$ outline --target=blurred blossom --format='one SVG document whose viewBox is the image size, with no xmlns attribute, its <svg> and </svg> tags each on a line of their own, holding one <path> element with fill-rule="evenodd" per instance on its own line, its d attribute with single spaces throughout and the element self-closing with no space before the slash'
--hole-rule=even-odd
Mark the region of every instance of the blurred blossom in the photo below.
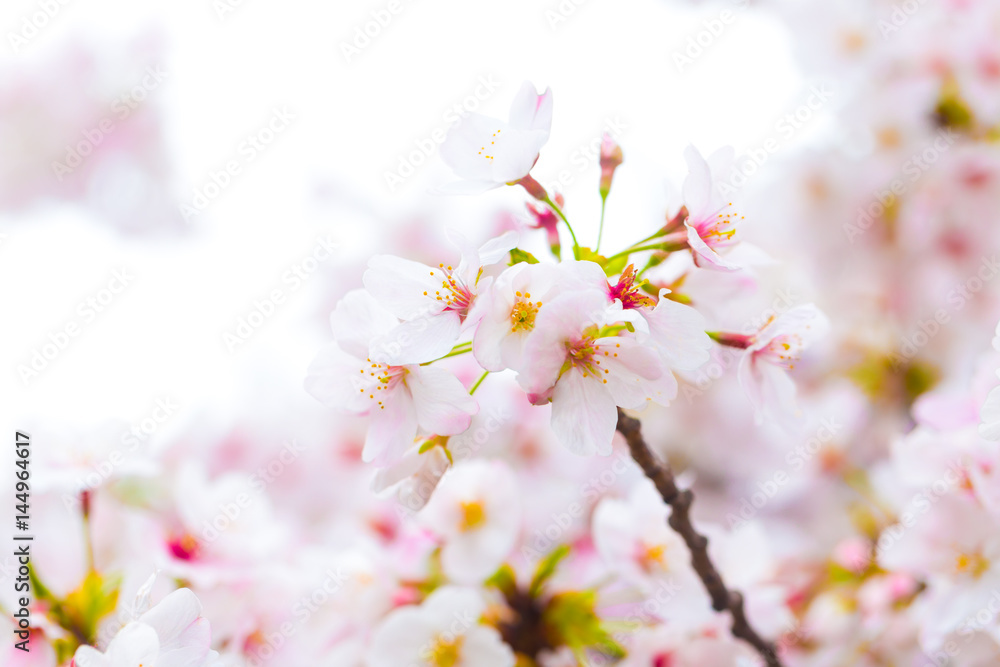
<svg viewBox="0 0 1000 667">
<path fill-rule="evenodd" d="M 11 432 L 30 433 L 30 448 L 8 447 L 3 488 L 31 541 L 30 566 L 0 555 L 0 629 L 23 642 L 0 647 L 0 663 L 28 667 L 255 667 L 266 664 L 346 667 L 669 667 L 949 665 L 1000 665 L 1000 44 L 1000 5 L 991 1 L 665 2 L 628 10 L 609 3 L 514 3 L 500 11 L 466 2 L 272 5 L 228 1 L 200 7 L 78 6 L 46 1 L 12 8 L 0 103 L 0 252 L 9 367 Z M 135 267 L 136 283 L 80 336 L 69 333 L 84 289 L 118 266 Z M 188 229 L 177 182 L 212 184 L 218 196 L 181 245 L 166 236 Z M 755 648 L 715 597 L 719 577 L 761 641 Z M 16 361 L 44 356 L 45 375 L 21 384 Z M 494 85 L 484 61 L 505 81 L 551 80 L 552 88 Z M 456 31 L 439 16 L 462 16 L 478 30 Z M 253 164 L 228 159 L 254 140 Z M 386 191 L 385 175 L 400 164 L 408 172 Z M 233 324 L 250 333 L 231 350 Z"/>
</svg>

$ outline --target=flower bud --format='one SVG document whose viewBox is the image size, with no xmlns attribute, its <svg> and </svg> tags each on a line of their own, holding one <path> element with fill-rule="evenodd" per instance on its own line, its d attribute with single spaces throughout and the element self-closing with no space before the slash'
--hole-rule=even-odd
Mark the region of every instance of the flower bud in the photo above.
<svg viewBox="0 0 1000 667">
<path fill-rule="evenodd" d="M 540 206 L 528 201 L 526 205 L 529 212 L 535 220 L 536 224 L 531 227 L 535 229 L 545 229 L 549 245 L 552 252 L 556 257 L 560 257 L 561 246 L 558 231 L 559 219 L 549 207 L 545 206 Z M 564 200 L 561 194 L 557 194 L 555 197 L 556 204 L 561 207 Z"/>
<path fill-rule="evenodd" d="M 601 176 L 600 181 L 600 193 L 602 198 L 606 198 L 610 190 L 614 173 L 617 167 L 623 163 L 623 153 L 621 147 L 613 140 L 609 134 L 605 133 L 601 142 L 600 157 Z"/>
</svg>

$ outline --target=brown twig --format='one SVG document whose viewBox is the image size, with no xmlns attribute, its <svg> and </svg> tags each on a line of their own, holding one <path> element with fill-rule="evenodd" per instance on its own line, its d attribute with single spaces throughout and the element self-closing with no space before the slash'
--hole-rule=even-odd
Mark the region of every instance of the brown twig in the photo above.
<svg viewBox="0 0 1000 667">
<path fill-rule="evenodd" d="M 691 521 L 690 510 L 694 495 L 687 489 L 679 489 L 669 465 L 660 462 L 642 438 L 640 422 L 619 409 L 617 429 L 626 439 L 632 456 L 648 478 L 652 480 L 664 501 L 672 508 L 668 523 L 684 540 L 690 550 L 693 567 L 702 581 L 711 598 L 713 608 L 719 612 L 728 610 L 733 620 L 731 630 L 733 635 L 751 644 L 769 667 L 782 667 L 773 645 L 760 637 L 750 625 L 745 614 L 742 595 L 737 591 L 729 590 L 708 555 L 708 539 L 697 532 Z"/>
</svg>

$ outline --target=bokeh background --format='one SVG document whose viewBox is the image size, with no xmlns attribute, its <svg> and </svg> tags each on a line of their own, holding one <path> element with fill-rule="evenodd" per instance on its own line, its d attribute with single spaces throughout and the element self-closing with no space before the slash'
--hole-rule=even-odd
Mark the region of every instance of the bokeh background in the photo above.
<svg viewBox="0 0 1000 667">
<path fill-rule="evenodd" d="M 307 367 L 330 335 L 329 314 L 342 294 L 359 286 L 367 257 L 385 251 L 436 264 L 448 227 L 480 240 L 530 223 L 522 190 L 508 187 L 477 197 L 443 197 L 431 191 L 453 178 L 438 156 L 439 138 L 468 110 L 503 118 L 523 80 L 555 92 L 554 130 L 532 174 L 563 196 L 582 243 L 594 241 L 600 207 L 597 141 L 608 132 L 625 150 L 608 206 L 604 248 L 621 247 L 652 232 L 679 207 L 685 148 L 734 147 L 739 157 L 729 183 L 745 214 L 750 269 L 736 278 L 697 273 L 684 287 L 717 329 L 742 330 L 794 305 L 815 302 L 833 322 L 832 332 L 795 373 L 808 426 L 794 437 L 770 426 L 756 428 L 725 352 L 686 380 L 674 408 L 645 417 L 652 443 L 698 489 L 700 518 L 720 523 L 779 471 L 792 474 L 776 499 L 751 513 L 758 526 L 741 539 L 770 543 L 756 570 L 737 575 L 770 636 L 790 635 L 795 665 L 922 664 L 955 627 L 921 626 L 940 600 L 914 614 L 886 647 L 870 648 L 889 632 L 858 606 L 867 570 L 831 593 L 826 569 L 851 549 L 864 551 L 934 473 L 900 464 L 900 445 L 919 425 L 969 441 L 998 360 L 990 347 L 1000 309 L 995 274 L 1000 167 L 1000 9 L 995 2 L 734 2 L 523 0 L 495 3 L 424 0 L 346 2 L 235 0 L 152 2 L 6 0 L 0 16 L 0 311 L 4 313 L 0 371 L 3 433 L 28 429 L 37 444 L 37 567 L 55 592 L 73 591 L 88 568 L 79 507 L 69 500 L 95 470 L 94 551 L 102 570 L 123 572 L 122 599 L 130 599 L 155 567 L 194 587 L 227 650 L 249 656 L 309 582 L 332 559 L 377 574 L 399 528 L 390 500 L 376 500 L 368 487 L 374 472 L 357 461 L 364 421 L 333 415 L 302 389 Z M 526 537 L 604 464 L 578 460 L 550 443 L 545 413 L 490 441 L 490 451 L 514 464 L 543 459 L 559 479 L 524 519 Z M 276 460 L 293 442 L 295 454 L 235 531 L 212 543 L 214 566 L 191 564 L 190 537 L 255 470 Z M 330 637 L 358 637 L 339 607 L 313 622 L 277 664 L 296 664 L 329 652 Z M 1000 638 L 993 615 L 980 643 L 951 664 L 992 664 Z M 107 475 L 97 469 L 132 433 L 142 443 Z M 998 468 L 983 465 L 970 485 L 996 491 Z M 346 639 L 330 665 L 352 665 L 357 647 Z M 788 453 L 809 441 L 819 444 L 794 468 Z M 522 246 L 544 256 L 545 239 L 526 231 Z M 484 385 L 483 401 L 512 401 L 508 391 Z M 605 490 L 624 497 L 635 478 L 626 475 Z M 376 618 L 387 591 L 362 612 Z M 994 455 L 971 446 L 980 462 Z"/>
</svg>

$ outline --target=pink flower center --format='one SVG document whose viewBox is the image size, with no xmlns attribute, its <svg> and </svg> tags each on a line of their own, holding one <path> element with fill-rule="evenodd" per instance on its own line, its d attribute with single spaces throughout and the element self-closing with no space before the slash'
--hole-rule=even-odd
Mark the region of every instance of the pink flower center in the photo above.
<svg viewBox="0 0 1000 667">
<path fill-rule="evenodd" d="M 596 333 L 596 327 L 591 327 L 583 333 L 579 339 L 566 341 L 566 360 L 564 364 L 563 371 L 575 368 L 581 371 L 584 378 L 590 377 L 601 378 L 605 385 L 608 381 L 604 376 L 610 374 L 609 368 L 601 368 L 601 358 L 606 357 L 618 357 L 618 351 L 613 351 L 620 347 L 620 343 L 615 343 L 614 349 L 607 345 L 595 344 Z"/>
<path fill-rule="evenodd" d="M 637 276 L 634 265 L 629 264 L 621 274 L 616 285 L 611 286 L 609 282 L 608 292 L 611 299 L 617 299 L 621 301 L 624 309 L 635 309 L 645 306 L 651 306 L 655 305 L 652 299 L 641 292 L 640 288 L 635 281 Z"/>
<path fill-rule="evenodd" d="M 457 312 L 463 320 L 466 317 L 474 299 L 474 295 L 466 283 L 454 274 L 452 266 L 445 266 L 442 262 L 439 266 L 439 271 L 443 276 L 440 290 L 435 290 L 434 299 L 443 305 L 443 309 Z M 430 296 L 428 292 L 424 291 L 424 296 Z M 435 271 L 431 270 L 430 274 L 435 276 Z"/>
<path fill-rule="evenodd" d="M 768 345 L 755 354 L 765 357 L 768 361 L 785 369 L 789 370 L 794 368 L 794 363 L 800 358 L 801 352 L 804 346 L 802 339 L 796 334 L 784 334 L 775 337 Z"/>
<path fill-rule="evenodd" d="M 736 223 L 745 218 L 731 211 L 732 203 L 724 207 L 713 217 L 708 217 L 693 224 L 700 238 L 711 248 L 718 248 L 725 247 L 735 244 Z"/>
<path fill-rule="evenodd" d="M 179 560 L 188 561 L 195 559 L 199 551 L 199 545 L 196 538 L 186 533 L 178 536 L 173 536 L 168 540 L 167 545 L 172 555 Z"/>
<path fill-rule="evenodd" d="M 366 394 L 369 399 L 376 402 L 380 409 L 384 409 L 384 402 L 377 396 L 381 393 L 387 393 L 396 387 L 408 371 L 404 366 L 394 366 L 374 362 L 368 357 L 366 366 L 362 366 L 359 370 L 361 377 L 360 381 L 356 384 L 361 394 Z"/>
<path fill-rule="evenodd" d="M 652 667 L 672 667 L 674 664 L 673 655 L 670 653 L 661 653 L 653 657 Z"/>
</svg>

